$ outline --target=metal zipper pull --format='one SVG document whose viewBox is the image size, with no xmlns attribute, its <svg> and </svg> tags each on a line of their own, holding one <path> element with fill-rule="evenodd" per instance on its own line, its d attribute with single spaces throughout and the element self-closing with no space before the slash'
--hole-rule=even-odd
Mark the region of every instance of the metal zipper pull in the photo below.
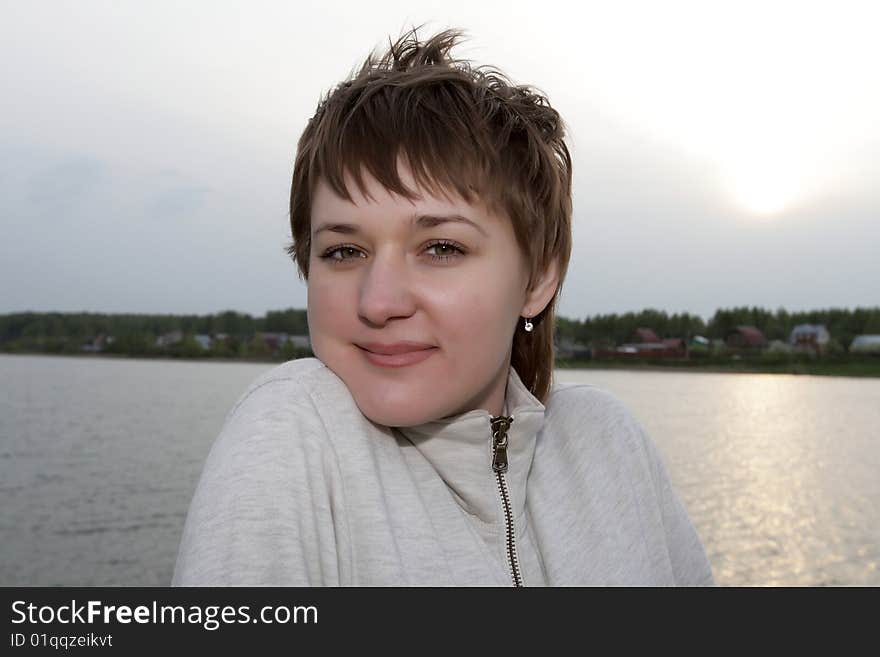
<svg viewBox="0 0 880 657">
<path fill-rule="evenodd" d="M 512 581 L 516 587 L 524 586 L 520 571 L 516 549 L 514 521 L 509 492 L 504 474 L 508 469 L 508 430 L 513 421 L 513 417 L 498 416 L 490 419 L 492 434 L 492 447 L 493 453 L 492 466 L 498 486 L 504 520 L 505 531 L 506 553 Z"/>
<path fill-rule="evenodd" d="M 508 417 L 500 416 L 491 419 L 493 456 L 492 465 L 493 471 L 497 473 L 503 473 L 507 471 L 508 467 L 508 457 L 507 453 L 508 441 L 508 430 L 513 420 L 512 416 Z"/>
</svg>

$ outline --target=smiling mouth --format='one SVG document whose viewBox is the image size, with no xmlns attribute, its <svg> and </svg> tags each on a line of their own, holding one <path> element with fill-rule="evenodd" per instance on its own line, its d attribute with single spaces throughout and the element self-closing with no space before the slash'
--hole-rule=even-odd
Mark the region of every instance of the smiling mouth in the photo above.
<svg viewBox="0 0 880 657">
<path fill-rule="evenodd" d="M 354 344 L 360 348 L 373 353 L 387 355 L 397 354 L 423 350 L 435 347 L 433 344 L 407 340 L 404 340 L 392 343 L 371 342 L 357 343 Z"/>
<path fill-rule="evenodd" d="M 407 351 L 403 351 L 399 353 L 387 354 L 373 352 L 359 345 L 356 345 L 369 363 L 382 367 L 398 368 L 418 364 L 430 358 L 439 349 L 436 347 L 431 347 L 411 348 Z"/>
</svg>

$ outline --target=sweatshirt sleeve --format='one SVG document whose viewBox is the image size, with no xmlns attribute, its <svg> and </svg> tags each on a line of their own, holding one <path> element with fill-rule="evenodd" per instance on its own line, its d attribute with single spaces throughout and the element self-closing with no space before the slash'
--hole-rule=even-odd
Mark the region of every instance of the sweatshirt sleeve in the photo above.
<svg viewBox="0 0 880 657">
<path fill-rule="evenodd" d="M 186 518 L 173 578 L 172 586 L 331 586 L 343 584 L 348 571 L 347 539 L 341 478 L 335 453 L 305 385 L 288 378 L 265 381 L 251 388 L 231 411 L 208 456 Z"/>
<path fill-rule="evenodd" d="M 672 569 L 676 584 L 680 586 L 711 586 L 715 584 L 711 568 L 703 546 L 683 504 L 673 487 L 661 456 L 653 442 L 636 420 L 637 426 L 651 466 L 651 475 L 658 501 Z"/>
</svg>

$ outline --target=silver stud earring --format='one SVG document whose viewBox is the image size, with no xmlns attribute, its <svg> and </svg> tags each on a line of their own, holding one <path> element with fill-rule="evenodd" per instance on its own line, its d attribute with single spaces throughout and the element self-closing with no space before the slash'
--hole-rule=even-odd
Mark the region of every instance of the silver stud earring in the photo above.
<svg viewBox="0 0 880 657">
<path fill-rule="evenodd" d="M 533 329 L 533 325 L 529 318 L 525 318 L 524 329 L 527 332 L 531 332 Z"/>
</svg>

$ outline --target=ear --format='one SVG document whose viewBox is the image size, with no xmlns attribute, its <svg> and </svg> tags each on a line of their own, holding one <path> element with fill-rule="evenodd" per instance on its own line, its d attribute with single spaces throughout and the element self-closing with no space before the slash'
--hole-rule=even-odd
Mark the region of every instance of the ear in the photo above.
<svg viewBox="0 0 880 657">
<path fill-rule="evenodd" d="M 525 302 L 522 309 L 521 316 L 530 318 L 536 316 L 545 309 L 552 299 L 558 287 L 559 281 L 559 273 L 557 260 L 553 259 L 542 274 L 534 281 L 530 290 L 527 290 Z"/>
</svg>

